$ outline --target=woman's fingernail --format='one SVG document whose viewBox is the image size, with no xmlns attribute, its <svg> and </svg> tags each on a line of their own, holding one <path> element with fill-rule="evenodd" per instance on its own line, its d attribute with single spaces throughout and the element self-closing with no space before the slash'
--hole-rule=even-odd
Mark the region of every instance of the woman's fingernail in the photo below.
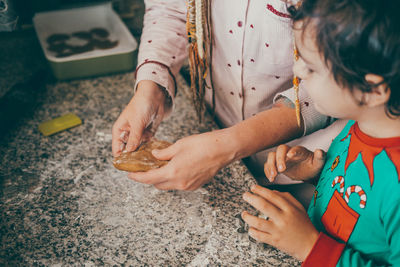
<svg viewBox="0 0 400 267">
<path fill-rule="evenodd" d="M 282 164 L 279 164 L 278 167 L 279 171 L 283 171 L 284 167 Z"/>
</svg>

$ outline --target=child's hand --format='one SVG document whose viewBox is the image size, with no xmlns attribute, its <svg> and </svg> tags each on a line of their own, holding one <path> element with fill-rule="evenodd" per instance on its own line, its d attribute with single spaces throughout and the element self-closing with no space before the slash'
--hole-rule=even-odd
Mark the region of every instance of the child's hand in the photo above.
<svg viewBox="0 0 400 267">
<path fill-rule="evenodd" d="M 245 211 L 242 213 L 242 217 L 245 222 L 249 224 L 249 235 L 255 239 L 261 242 L 267 243 L 281 250 L 286 252 L 300 260 L 304 261 L 309 253 L 312 249 L 318 237 L 319 233 L 312 224 L 304 208 L 293 196 L 288 193 L 284 193 L 267 189 L 260 186 L 252 186 L 251 191 L 254 193 L 246 192 L 243 196 L 244 200 L 254 207 L 262 213 L 268 216 L 268 221 L 252 215 Z"/>
<path fill-rule="evenodd" d="M 298 146 L 292 148 L 286 145 L 280 145 L 275 152 L 270 152 L 266 162 L 264 165 L 264 171 L 269 181 L 273 182 L 275 179 L 278 173 L 283 173 L 291 178 L 295 180 L 302 180 L 304 181 L 313 179 L 318 177 L 324 165 L 326 153 L 318 148 L 314 153 L 304 147 Z"/>
</svg>

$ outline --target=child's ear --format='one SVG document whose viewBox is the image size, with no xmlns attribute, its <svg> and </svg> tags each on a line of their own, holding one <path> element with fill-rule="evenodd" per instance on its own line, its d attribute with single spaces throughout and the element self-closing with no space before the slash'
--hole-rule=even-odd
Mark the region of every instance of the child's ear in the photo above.
<svg viewBox="0 0 400 267">
<path fill-rule="evenodd" d="M 390 89 L 387 84 L 383 82 L 383 77 L 379 75 L 373 74 L 369 74 L 365 75 L 365 80 L 373 86 L 373 88 L 371 92 L 367 93 L 364 94 L 365 99 L 365 104 L 370 107 L 374 107 L 376 106 L 383 105 L 389 100 L 390 96 Z"/>
</svg>

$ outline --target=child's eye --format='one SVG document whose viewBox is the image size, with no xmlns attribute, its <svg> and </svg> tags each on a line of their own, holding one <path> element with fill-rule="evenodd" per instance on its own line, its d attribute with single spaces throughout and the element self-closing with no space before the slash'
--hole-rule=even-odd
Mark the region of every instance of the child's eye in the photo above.
<svg viewBox="0 0 400 267">
<path fill-rule="evenodd" d="M 309 74 L 314 73 L 314 70 L 309 68 L 307 68 L 307 73 Z"/>
</svg>

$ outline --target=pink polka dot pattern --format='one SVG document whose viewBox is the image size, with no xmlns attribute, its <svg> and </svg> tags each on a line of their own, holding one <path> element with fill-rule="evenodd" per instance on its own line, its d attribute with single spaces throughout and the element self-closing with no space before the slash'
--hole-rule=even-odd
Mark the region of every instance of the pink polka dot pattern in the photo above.
<svg viewBox="0 0 400 267">
<path fill-rule="evenodd" d="M 274 96 L 271 92 L 281 92 L 282 86 L 290 82 L 291 78 L 280 71 L 280 65 L 276 68 L 273 64 L 284 64 L 293 58 L 291 24 L 285 5 L 281 5 L 279 1 L 242 1 L 247 4 L 232 4 L 236 1 L 229 1 L 225 0 L 215 5 L 213 20 L 215 26 L 212 27 L 213 33 L 212 51 L 213 62 L 216 67 L 213 71 L 213 80 L 215 93 L 215 106 L 221 114 L 222 121 L 227 122 L 246 118 L 247 116 L 256 115 L 262 105 L 271 104 Z M 169 67 L 176 71 L 177 63 L 181 63 L 183 53 L 187 53 L 187 32 L 182 28 L 176 28 L 172 21 L 168 33 L 168 39 L 164 38 L 165 34 L 162 30 L 146 35 L 143 39 L 143 47 L 141 55 L 142 63 L 152 63 L 149 67 L 144 68 L 138 77 L 159 81 L 169 86 L 170 81 L 165 68 L 151 68 L 155 60 L 163 62 Z M 154 11 L 152 16 L 147 16 L 146 25 L 163 28 L 168 21 L 160 18 L 159 14 Z M 229 105 L 242 107 L 231 114 L 226 114 L 223 101 L 230 102 Z M 165 10 L 159 9 L 166 14 L 170 13 L 169 1 L 154 1 L 166 6 Z M 212 87 L 206 87 L 207 102 L 212 100 Z M 155 53 L 154 49 L 162 49 L 164 53 Z M 186 14 L 181 13 L 181 18 L 186 20 Z M 307 109 L 307 104 L 302 100 L 302 106 Z M 271 73 L 267 70 L 277 70 Z"/>
</svg>

